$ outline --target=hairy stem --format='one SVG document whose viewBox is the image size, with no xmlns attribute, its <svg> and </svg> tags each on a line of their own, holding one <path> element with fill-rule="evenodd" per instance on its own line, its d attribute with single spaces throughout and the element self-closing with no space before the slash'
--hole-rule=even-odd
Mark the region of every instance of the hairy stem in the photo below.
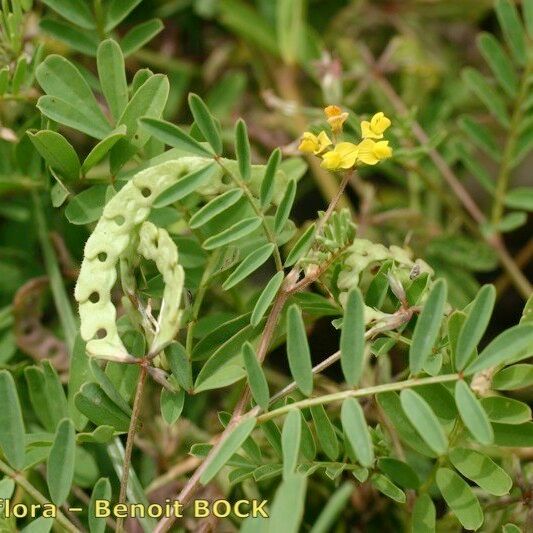
<svg viewBox="0 0 533 533">
<path fill-rule="evenodd" d="M 298 284 L 300 268 L 296 264 L 286 277 L 282 286 L 275 299 L 262 334 L 256 356 L 261 364 L 265 360 L 279 317 L 288 297 L 294 292 L 301 290 L 318 279 L 323 272 L 319 269 L 303 278 Z M 246 386 L 244 391 L 233 412 L 231 418 L 224 431 L 216 441 L 207 456 L 188 481 L 177 498 L 182 504 L 186 504 L 194 494 L 203 473 L 211 463 L 225 441 L 235 427 L 242 421 L 243 417 L 252 416 L 259 411 L 256 407 L 243 416 L 250 399 L 250 388 Z M 320 231 L 335 209 L 350 178 L 349 172 L 343 178 L 339 189 L 333 198 L 322 220 Z M 159 523 L 153 533 L 162 533 L 168 530 L 175 521 L 175 517 L 165 517 Z"/>
</svg>

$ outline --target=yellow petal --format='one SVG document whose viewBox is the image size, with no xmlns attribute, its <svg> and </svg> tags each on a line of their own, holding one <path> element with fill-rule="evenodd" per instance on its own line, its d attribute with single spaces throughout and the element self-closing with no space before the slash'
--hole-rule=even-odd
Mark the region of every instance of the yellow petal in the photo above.
<svg viewBox="0 0 533 533">
<path fill-rule="evenodd" d="M 373 154 L 380 160 L 388 158 L 392 156 L 392 148 L 388 145 L 388 141 L 380 141 L 376 143 L 373 150 Z"/>
<path fill-rule="evenodd" d="M 382 135 L 387 128 L 391 125 L 391 121 L 385 116 L 383 112 L 377 112 L 372 118 L 370 122 L 371 124 L 371 128 L 374 133 L 378 135 Z"/>
<path fill-rule="evenodd" d="M 298 149 L 303 152 L 310 153 L 314 153 L 319 147 L 319 139 L 313 134 L 309 132 L 304 132 L 301 138 L 301 141 Z"/>
<path fill-rule="evenodd" d="M 361 128 L 362 138 L 365 139 L 370 139 L 375 138 L 379 139 L 383 137 L 383 135 L 376 134 L 373 130 L 370 122 L 368 121 L 362 121 L 361 124 Z"/>
<path fill-rule="evenodd" d="M 328 105 L 324 110 L 324 112 L 327 118 L 329 118 L 340 115 L 342 113 L 342 109 L 339 106 L 335 105 Z"/>
<path fill-rule="evenodd" d="M 329 170 L 335 170 L 340 168 L 341 162 L 341 157 L 337 151 L 333 150 L 323 155 L 323 160 L 321 166 Z"/>
<path fill-rule="evenodd" d="M 374 149 L 376 144 L 373 140 L 367 138 L 362 141 L 358 146 L 358 151 L 357 160 L 365 164 L 372 165 L 377 164 L 379 160 L 374 153 Z"/>
<path fill-rule="evenodd" d="M 318 136 L 317 139 L 317 143 L 318 145 L 314 152 L 316 154 L 323 152 L 326 148 L 332 144 L 332 142 L 324 131 L 321 131 Z"/>
<path fill-rule="evenodd" d="M 345 112 L 338 115 L 332 116 L 328 118 L 328 122 L 331 128 L 334 133 L 339 133 L 342 131 L 344 122 L 348 119 L 349 114 Z"/>
</svg>

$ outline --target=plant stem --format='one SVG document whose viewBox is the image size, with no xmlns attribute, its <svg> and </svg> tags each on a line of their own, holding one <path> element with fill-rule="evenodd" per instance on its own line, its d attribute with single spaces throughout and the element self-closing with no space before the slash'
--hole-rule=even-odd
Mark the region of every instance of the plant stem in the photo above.
<svg viewBox="0 0 533 533">
<path fill-rule="evenodd" d="M 126 503 L 128 480 L 131 460 L 136 430 L 141 409 L 142 399 L 147 373 L 147 365 L 140 365 L 140 372 L 135 395 L 131 419 L 127 437 L 123 468 L 120 487 L 118 503 Z M 123 518 L 119 517 L 117 520 L 116 532 L 123 533 Z"/>
<path fill-rule="evenodd" d="M 279 317 L 288 297 L 293 293 L 301 290 L 318 279 L 323 272 L 323 269 L 317 269 L 298 282 L 300 269 L 297 263 L 286 276 L 281 288 L 276 297 L 266 322 L 257 352 L 257 360 L 262 363 L 266 357 Z M 202 474 L 211 463 L 225 441 L 237 425 L 245 418 L 257 415 L 261 409 L 257 406 L 247 413 L 243 415 L 250 398 L 250 387 L 246 387 L 233 412 L 230 420 L 225 429 L 214 443 L 207 456 L 188 481 L 176 498 L 184 505 L 189 501 L 197 487 Z M 347 172 L 341 183 L 339 191 L 334 195 L 323 218 L 319 231 L 321 231 L 342 197 L 342 193 L 348 182 L 351 174 Z M 175 517 L 165 517 L 159 523 L 153 533 L 162 533 L 168 530 L 175 521 Z"/>
<path fill-rule="evenodd" d="M 360 397 L 372 395 L 384 392 L 396 391 L 419 386 L 455 381 L 460 378 L 459 374 L 448 374 L 446 375 L 412 379 L 399 382 L 383 384 L 371 387 L 343 391 L 318 397 L 304 399 L 265 413 L 257 418 L 257 423 L 260 424 L 287 413 L 293 408 L 302 409 L 309 407 L 343 400 L 352 397 Z"/>
<path fill-rule="evenodd" d="M 48 504 L 53 505 L 23 476 L 8 466 L 7 464 L 0 460 L 0 471 L 10 478 L 26 492 L 36 501 L 41 505 Z M 79 532 L 79 529 L 69 521 L 67 517 L 58 509 L 57 510 L 55 520 L 64 528 L 68 531 L 73 532 Z"/>
</svg>

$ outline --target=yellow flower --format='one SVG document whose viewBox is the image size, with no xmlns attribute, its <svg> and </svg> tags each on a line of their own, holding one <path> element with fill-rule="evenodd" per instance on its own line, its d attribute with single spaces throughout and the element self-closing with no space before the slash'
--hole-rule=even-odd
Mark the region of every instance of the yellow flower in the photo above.
<svg viewBox="0 0 533 533">
<path fill-rule="evenodd" d="M 358 148 L 355 144 L 347 142 L 341 142 L 334 147 L 334 149 L 324 154 L 321 166 L 329 170 L 347 169 L 352 167 L 355 165 L 358 155 Z"/>
<path fill-rule="evenodd" d="M 388 145 L 388 141 L 380 141 L 376 142 L 368 138 L 365 139 L 357 146 L 358 150 L 357 160 L 369 165 L 374 165 L 384 159 L 391 157 L 392 153 L 392 149 Z"/>
<path fill-rule="evenodd" d="M 379 139 L 383 138 L 383 134 L 386 129 L 391 125 L 391 121 L 385 116 L 383 112 L 378 112 L 372 117 L 370 121 L 362 121 L 361 124 L 362 137 L 365 139 L 367 138 L 374 139 Z"/>
<path fill-rule="evenodd" d="M 332 130 L 335 134 L 342 132 L 344 122 L 346 121 L 349 116 L 347 112 L 342 112 L 342 110 L 339 106 L 333 105 L 328 105 L 324 110 L 328 122 Z"/>
<path fill-rule="evenodd" d="M 302 152 L 318 154 L 322 152 L 329 146 L 333 143 L 332 142 L 324 131 L 321 131 L 317 136 L 310 132 L 306 132 L 302 135 L 300 144 L 298 148 Z"/>
</svg>

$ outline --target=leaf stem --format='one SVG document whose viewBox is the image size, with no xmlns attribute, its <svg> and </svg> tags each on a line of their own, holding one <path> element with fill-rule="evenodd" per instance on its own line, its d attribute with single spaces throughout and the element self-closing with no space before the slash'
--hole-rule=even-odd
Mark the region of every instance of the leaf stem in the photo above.
<svg viewBox="0 0 533 533">
<path fill-rule="evenodd" d="M 523 115 L 522 105 L 528 94 L 529 84 L 529 79 L 532 69 L 532 62 L 529 60 L 522 74 L 519 91 L 516 99 L 506 144 L 504 149 L 497 179 L 493 205 L 491 221 L 492 225 L 497 225 L 500 221 L 504 211 L 504 207 L 505 197 L 509 183 L 511 171 L 513 167 L 513 156 Z"/>
<path fill-rule="evenodd" d="M 396 391 L 419 386 L 455 381 L 461 378 L 458 374 L 448 374 L 446 375 L 429 377 L 427 378 L 418 378 L 392 383 L 383 384 L 371 387 L 348 390 L 326 395 L 312 398 L 308 398 L 279 408 L 261 415 L 257 419 L 257 423 L 260 424 L 284 414 L 295 408 L 302 409 L 313 406 L 325 404 L 333 402 L 342 401 L 347 398 L 353 397 L 354 398 L 372 395 L 384 392 Z"/>
</svg>

